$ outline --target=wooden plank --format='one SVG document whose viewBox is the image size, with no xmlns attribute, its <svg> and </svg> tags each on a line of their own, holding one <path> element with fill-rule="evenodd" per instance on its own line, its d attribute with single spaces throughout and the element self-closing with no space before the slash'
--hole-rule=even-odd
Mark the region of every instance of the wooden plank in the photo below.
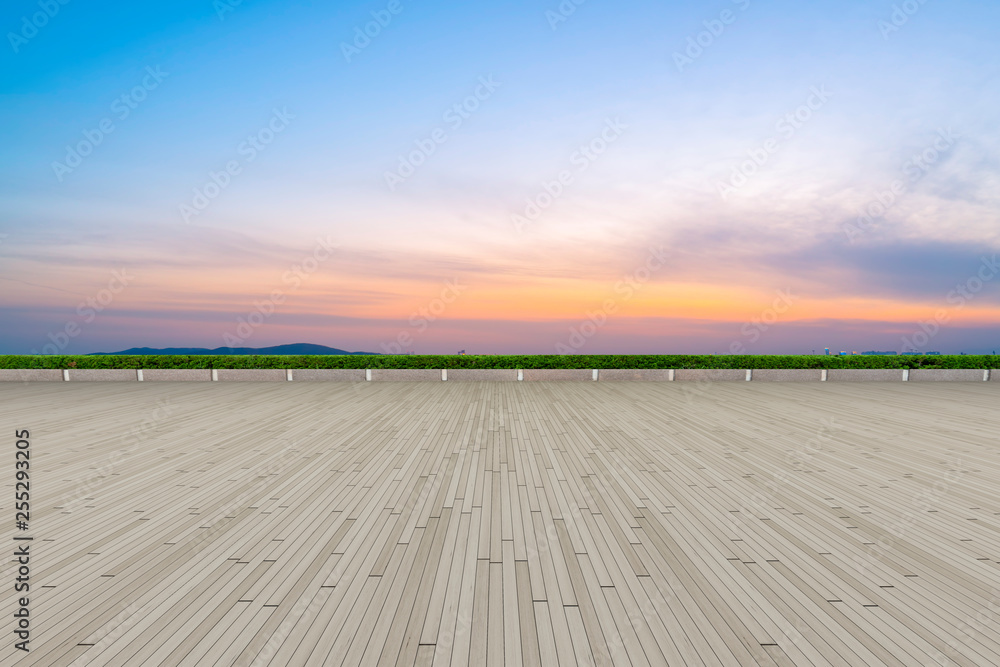
<svg viewBox="0 0 1000 667">
<path fill-rule="evenodd" d="M 546 665 L 673 664 L 683 665 L 1000 664 L 1000 637 L 992 621 L 1000 608 L 1000 440 L 1000 383 L 786 384 L 781 383 L 436 383 L 260 383 L 170 384 L 58 383 L 0 386 L 0 422 L 32 430 L 33 556 L 31 653 L 0 645 L 0 665 L 244 664 Z M 12 479 L 13 461 L 0 459 L 0 477 Z M 0 511 L 12 512 L 12 496 L 0 496 Z"/>
</svg>

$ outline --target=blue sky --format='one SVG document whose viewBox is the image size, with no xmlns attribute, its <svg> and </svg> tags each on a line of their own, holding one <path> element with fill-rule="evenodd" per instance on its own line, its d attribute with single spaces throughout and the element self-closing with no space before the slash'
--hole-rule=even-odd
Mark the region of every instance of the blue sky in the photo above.
<svg viewBox="0 0 1000 667">
<path fill-rule="evenodd" d="M 898 349 L 944 311 L 924 349 L 987 351 L 1000 347 L 1000 276 L 984 280 L 962 303 L 948 295 L 975 278 L 1000 247 L 997 113 L 1000 6 L 985 2 L 583 2 L 445 3 L 176 2 L 165 6 L 16 0 L 0 11 L 5 44 L 0 49 L 0 212 L 0 317 L 12 323 L 0 334 L 0 352 L 91 352 L 135 346 L 220 346 L 244 320 L 245 346 L 307 341 L 351 349 L 387 350 L 402 336 L 416 352 L 552 352 L 582 328 L 593 329 L 574 352 L 724 352 L 739 344 L 751 352 L 807 352 L 820 347 Z M 79 304 L 106 289 L 113 271 L 127 269 L 135 276 L 90 323 L 81 319 Z M 316 253 L 320 238 L 339 248 L 294 285 L 283 276 Z M 764 331 L 755 322 L 787 288 L 798 296 Z M 449 279 L 467 286 L 422 326 L 420 312 L 439 301 Z M 345 58 L 344 46 L 380 16 L 384 24 Z M 648 276 L 641 271 L 652 246 L 667 256 Z M 81 328 L 62 345 L 51 342 L 73 321 Z M 68 154 L 81 144 L 92 151 L 71 168 Z M 632 275 L 632 294 L 614 286 Z"/>
</svg>

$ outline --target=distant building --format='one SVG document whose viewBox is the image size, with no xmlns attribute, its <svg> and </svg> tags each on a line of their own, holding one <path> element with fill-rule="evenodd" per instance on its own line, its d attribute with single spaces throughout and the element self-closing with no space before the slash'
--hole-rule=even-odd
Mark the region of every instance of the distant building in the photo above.
<svg viewBox="0 0 1000 667">
<path fill-rule="evenodd" d="M 888 356 L 890 355 L 895 356 L 897 353 L 894 351 L 867 351 L 860 353 L 863 355 L 877 355 Z"/>
<path fill-rule="evenodd" d="M 828 357 L 830 354 L 830 348 L 825 348 L 825 353 Z"/>
</svg>

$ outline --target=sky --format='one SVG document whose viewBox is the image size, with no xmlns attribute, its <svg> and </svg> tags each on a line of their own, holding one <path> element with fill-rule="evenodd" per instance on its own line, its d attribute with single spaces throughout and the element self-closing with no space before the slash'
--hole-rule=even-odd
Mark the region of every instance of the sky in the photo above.
<svg viewBox="0 0 1000 667">
<path fill-rule="evenodd" d="M 987 353 L 1000 349 L 1000 43 L 994 38 L 1000 7 L 995 1 L 944 0 L 716 0 L 696 2 L 516 0 L 502 3 L 383 0 L 358 3 L 249 0 L 180 0 L 164 3 L 9 0 L 0 14 L 0 354 L 104 353 L 134 347 L 257 347 L 308 341 L 351 351 L 484 354 L 789 353 L 883 350 Z"/>
</svg>

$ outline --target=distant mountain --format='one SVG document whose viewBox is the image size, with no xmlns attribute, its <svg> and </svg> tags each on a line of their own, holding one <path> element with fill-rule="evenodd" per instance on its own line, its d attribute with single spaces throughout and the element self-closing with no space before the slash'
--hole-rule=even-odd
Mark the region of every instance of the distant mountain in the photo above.
<svg viewBox="0 0 1000 667">
<path fill-rule="evenodd" d="M 165 348 L 159 349 L 144 347 L 109 353 L 91 353 L 95 355 L 370 355 L 379 353 L 363 352 L 352 352 L 315 344 L 299 343 L 260 348 L 230 348 L 222 347 L 213 349 L 201 348 Z"/>
</svg>

